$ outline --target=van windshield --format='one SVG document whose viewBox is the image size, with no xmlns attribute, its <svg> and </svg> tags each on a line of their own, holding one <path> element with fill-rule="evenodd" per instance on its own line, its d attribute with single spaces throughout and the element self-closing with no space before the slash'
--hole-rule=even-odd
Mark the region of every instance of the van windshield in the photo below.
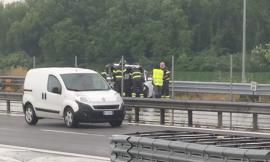
<svg viewBox="0 0 270 162">
<path fill-rule="evenodd" d="M 93 73 L 76 73 L 72 74 L 62 74 L 61 76 L 67 89 L 73 91 L 92 91 L 105 90 L 109 90 L 110 88 L 107 83 L 99 74 Z"/>
</svg>

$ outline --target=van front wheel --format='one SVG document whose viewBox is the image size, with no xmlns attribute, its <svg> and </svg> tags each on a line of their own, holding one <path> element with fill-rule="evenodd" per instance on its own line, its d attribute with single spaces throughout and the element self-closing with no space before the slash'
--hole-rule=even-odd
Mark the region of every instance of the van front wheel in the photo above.
<svg viewBox="0 0 270 162">
<path fill-rule="evenodd" d="M 27 104 L 25 110 L 25 118 L 26 122 L 30 125 L 36 125 L 38 121 L 38 119 L 36 115 L 32 105 L 31 104 Z"/>
<path fill-rule="evenodd" d="M 112 127 L 120 127 L 122 125 L 122 121 L 111 121 L 109 122 Z"/>
<path fill-rule="evenodd" d="M 65 111 L 64 116 L 64 120 L 66 127 L 71 128 L 75 127 L 79 124 L 78 123 L 75 118 L 74 111 L 70 108 L 69 108 Z"/>
</svg>

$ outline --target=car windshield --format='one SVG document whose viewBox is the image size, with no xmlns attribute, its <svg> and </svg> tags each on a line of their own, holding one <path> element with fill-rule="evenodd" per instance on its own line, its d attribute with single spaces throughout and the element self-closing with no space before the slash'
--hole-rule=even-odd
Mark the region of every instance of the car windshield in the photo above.
<svg viewBox="0 0 270 162">
<path fill-rule="evenodd" d="M 92 91 L 105 90 L 109 90 L 110 88 L 106 82 L 99 74 L 93 73 L 75 73 L 73 74 L 62 74 L 61 76 L 64 82 L 67 89 L 73 91 Z"/>
</svg>

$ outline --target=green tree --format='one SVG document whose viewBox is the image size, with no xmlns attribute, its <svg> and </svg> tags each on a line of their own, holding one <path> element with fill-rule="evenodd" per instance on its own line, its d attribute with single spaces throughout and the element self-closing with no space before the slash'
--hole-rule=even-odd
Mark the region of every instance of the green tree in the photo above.
<svg viewBox="0 0 270 162">
<path fill-rule="evenodd" d="M 40 46 L 43 50 L 44 56 L 46 62 L 55 62 L 60 64 L 61 65 L 65 65 L 65 63 L 72 65 L 74 65 L 72 63 L 74 56 L 82 56 L 84 53 L 85 36 L 83 31 L 81 27 L 74 24 L 72 20 L 70 18 L 66 18 L 53 26 L 51 31 L 44 35 L 40 40 Z"/>
</svg>

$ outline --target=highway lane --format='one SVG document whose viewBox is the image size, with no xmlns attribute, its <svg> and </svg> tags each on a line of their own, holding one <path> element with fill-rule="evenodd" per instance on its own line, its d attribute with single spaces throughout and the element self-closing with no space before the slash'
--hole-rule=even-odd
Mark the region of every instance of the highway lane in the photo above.
<svg viewBox="0 0 270 162">
<path fill-rule="evenodd" d="M 121 127 L 117 128 L 113 128 L 108 124 L 84 124 L 74 129 L 66 128 L 62 120 L 44 119 L 39 121 L 36 126 L 30 126 L 25 123 L 23 116 L 10 115 L 0 114 L 0 144 L 26 147 L 56 151 L 88 155 L 106 157 L 110 157 L 110 139 L 111 135 L 116 134 L 123 134 L 139 132 L 153 131 L 170 130 L 189 131 L 193 131 L 222 134 L 229 134 L 253 136 L 264 137 L 270 137 L 270 134 L 266 133 L 245 132 L 222 130 L 215 130 L 195 128 L 182 128 L 146 125 L 125 124 Z"/>
<path fill-rule="evenodd" d="M 217 124 L 217 113 L 215 112 L 207 112 L 193 111 L 193 122 L 194 126 L 202 126 L 215 127 Z M 252 125 L 253 115 L 251 114 L 232 113 L 232 121 L 234 129 L 244 128 L 246 129 L 250 129 L 254 126 Z M 160 113 L 159 110 L 149 109 L 142 109 L 140 112 L 140 121 L 146 123 L 152 123 L 159 124 L 160 116 L 159 117 Z M 187 111 L 175 110 L 174 113 L 174 120 L 175 118 L 174 124 L 177 126 L 187 126 L 188 120 L 188 116 Z M 262 114 L 258 115 L 258 125 L 260 129 L 265 130 L 270 130 L 270 119 L 269 121 L 270 115 L 260 115 Z M 11 112 L 14 113 L 22 113 L 22 105 L 20 101 L 13 101 L 15 102 L 11 102 Z M 230 113 L 223 113 L 223 126 L 227 128 L 231 127 L 230 126 Z M 167 110 L 166 111 L 165 117 L 166 115 L 165 121 L 166 125 L 171 123 L 172 116 L 171 118 L 172 112 L 168 110 Z M 0 101 L 0 113 L 2 112 L 6 112 L 6 102 L 4 101 Z M 126 120 L 129 118 L 129 114 L 134 122 L 135 115 L 134 117 L 134 111 L 127 111 Z M 179 120 L 176 119 L 181 119 Z"/>
<path fill-rule="evenodd" d="M 119 134 L 134 133 L 140 131 L 152 131 L 167 130 L 168 128 L 145 126 L 128 125 L 126 124 L 119 128 L 113 128 L 108 124 L 87 124 L 81 125 L 77 128 L 73 129 L 65 128 L 64 124 L 62 120 L 51 120 L 46 119 L 40 120 L 36 126 L 30 126 L 25 123 L 24 118 L 20 116 L 16 116 L 0 115 L 0 144 L 12 145 L 19 146 L 58 151 L 98 156 L 105 157 L 110 157 L 110 139 L 111 135 L 115 134 Z M 178 129 L 176 128 L 170 128 L 173 129 Z"/>
</svg>

